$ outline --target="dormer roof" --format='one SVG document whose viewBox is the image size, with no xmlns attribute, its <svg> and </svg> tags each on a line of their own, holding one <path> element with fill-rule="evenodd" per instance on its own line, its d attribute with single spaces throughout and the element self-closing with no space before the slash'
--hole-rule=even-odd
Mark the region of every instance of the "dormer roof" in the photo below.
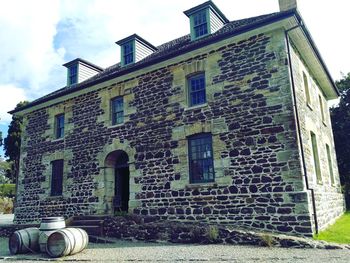
<svg viewBox="0 0 350 263">
<path fill-rule="evenodd" d="M 208 8 L 212 10 L 220 20 L 224 23 L 228 23 L 230 22 L 217 6 L 213 2 L 209 0 L 209 1 L 203 3 L 199 5 L 185 11 L 184 10 L 184 14 L 188 17 L 189 17 L 195 13 L 197 13 L 197 12 Z"/>
<path fill-rule="evenodd" d="M 67 67 L 67 68 L 74 64 L 81 63 L 79 64 L 83 64 L 94 69 L 95 70 L 100 72 L 104 70 L 105 69 L 92 63 L 88 61 L 81 58 L 77 58 L 73 60 L 66 63 L 61 66 L 63 66 Z"/>
</svg>

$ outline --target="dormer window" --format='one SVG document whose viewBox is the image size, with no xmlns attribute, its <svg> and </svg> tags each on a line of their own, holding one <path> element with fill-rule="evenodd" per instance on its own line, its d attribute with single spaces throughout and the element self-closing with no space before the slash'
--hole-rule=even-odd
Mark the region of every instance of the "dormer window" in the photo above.
<svg viewBox="0 0 350 263">
<path fill-rule="evenodd" d="M 212 1 L 207 1 L 207 2 L 192 8 L 184 12 L 190 19 L 191 40 L 195 40 L 213 33 L 220 29 L 225 24 L 229 22 L 229 21 L 225 16 Z"/>
<path fill-rule="evenodd" d="M 157 48 L 139 36 L 135 34 L 132 35 L 116 42 L 116 44 L 120 45 L 121 49 L 121 66 L 126 66 L 137 62 L 141 60 L 151 54 L 155 51 L 157 50 Z"/>
<path fill-rule="evenodd" d="M 78 79 L 78 64 L 77 64 L 70 66 L 68 69 L 68 85 L 72 85 L 77 83 Z"/>
<path fill-rule="evenodd" d="M 62 65 L 67 68 L 67 86 L 71 86 L 75 84 L 77 84 L 95 75 L 103 71 L 103 68 L 102 68 L 91 63 L 85 60 L 78 58 Z"/>
<path fill-rule="evenodd" d="M 135 42 L 132 41 L 128 42 L 122 46 L 123 52 L 123 57 L 124 65 L 127 65 L 134 62 L 134 43 Z"/>
</svg>

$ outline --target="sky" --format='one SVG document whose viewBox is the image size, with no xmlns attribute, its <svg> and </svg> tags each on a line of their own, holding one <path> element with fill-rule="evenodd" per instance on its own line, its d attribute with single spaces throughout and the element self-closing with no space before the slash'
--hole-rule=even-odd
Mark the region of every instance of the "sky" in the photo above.
<svg viewBox="0 0 350 263">
<path fill-rule="evenodd" d="M 120 62 L 119 47 L 115 42 L 131 34 L 136 33 L 151 43 L 156 46 L 189 33 L 189 20 L 182 12 L 206 1 L 203 0 L 39 0 L 0 0 L 0 128 L 5 138 L 11 117 L 7 112 L 13 109 L 20 100 L 33 100 L 65 86 L 66 82 L 66 69 L 61 65 L 78 57 L 82 58 L 102 67 L 107 67 Z M 350 18 L 348 12 L 350 8 L 350 0 L 321 1 L 317 0 L 298 0 L 298 6 L 299 10 L 334 80 L 340 79 L 342 75 L 350 72 L 350 36 L 349 32 Z M 279 11 L 278 0 L 213 0 L 230 21 Z M 4 156 L 3 149 L 0 148 L 0 156 Z"/>
</svg>

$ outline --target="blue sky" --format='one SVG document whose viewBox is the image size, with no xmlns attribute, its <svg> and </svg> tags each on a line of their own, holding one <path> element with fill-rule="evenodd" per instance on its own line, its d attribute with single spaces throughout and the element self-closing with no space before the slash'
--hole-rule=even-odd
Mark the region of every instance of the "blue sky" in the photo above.
<svg viewBox="0 0 350 263">
<path fill-rule="evenodd" d="M 130 0 L 126 1 L 108 0 L 33 0 L 29 1 L 11 0 L 0 0 L 0 73 L 0 129 L 5 137 L 11 117 L 7 112 L 15 107 L 20 100 L 32 100 L 65 86 L 66 72 L 62 64 L 75 58 L 80 57 L 92 62 L 102 67 L 107 67 L 119 62 L 119 48 L 115 42 L 135 32 L 156 46 L 189 33 L 189 22 L 183 11 L 201 3 L 206 0 Z M 345 73 L 350 72 L 350 63 L 349 54 L 350 38 L 349 33 L 350 17 L 347 13 L 350 9 L 350 0 L 321 1 L 317 0 L 299 0 L 299 9 L 335 81 L 341 77 L 341 72 Z M 278 0 L 214 0 L 215 4 L 220 8 L 229 20 L 234 20 L 278 11 Z M 0 157 L 4 153 L 0 148 Z"/>
</svg>

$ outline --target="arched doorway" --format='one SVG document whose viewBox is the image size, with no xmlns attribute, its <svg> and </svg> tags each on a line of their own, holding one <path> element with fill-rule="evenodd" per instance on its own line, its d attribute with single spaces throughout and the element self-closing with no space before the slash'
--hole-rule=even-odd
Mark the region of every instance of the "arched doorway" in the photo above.
<svg viewBox="0 0 350 263">
<path fill-rule="evenodd" d="M 129 169 L 129 165 L 128 163 L 129 159 L 127 153 L 121 150 L 117 150 L 110 153 L 106 158 L 106 164 L 110 169 L 111 174 L 113 179 L 113 187 L 107 185 L 107 187 L 111 192 L 106 195 L 112 195 L 112 212 L 121 212 L 119 211 L 127 212 L 129 204 L 129 180 L 130 176 Z"/>
</svg>

